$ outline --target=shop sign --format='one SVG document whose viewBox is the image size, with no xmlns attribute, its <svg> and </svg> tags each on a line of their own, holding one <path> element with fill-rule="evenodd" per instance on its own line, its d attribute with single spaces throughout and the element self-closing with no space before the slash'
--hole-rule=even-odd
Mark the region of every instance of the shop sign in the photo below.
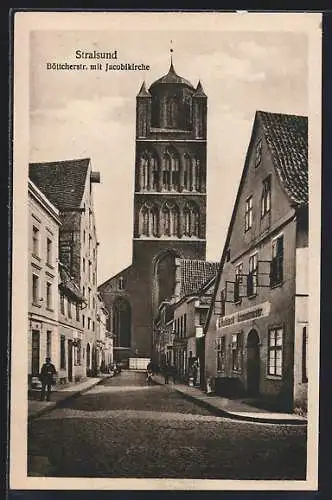
<svg viewBox="0 0 332 500">
<path fill-rule="evenodd" d="M 246 322 L 247 321 L 258 319 L 269 316 L 270 312 L 271 306 L 270 302 L 266 302 L 259 304 L 249 308 L 241 310 L 233 314 L 217 318 L 217 329 L 224 328 Z"/>
</svg>

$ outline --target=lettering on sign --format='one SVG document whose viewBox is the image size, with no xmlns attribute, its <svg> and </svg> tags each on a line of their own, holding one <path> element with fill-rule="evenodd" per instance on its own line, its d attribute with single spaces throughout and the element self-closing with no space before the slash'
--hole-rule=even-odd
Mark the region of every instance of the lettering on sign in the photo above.
<svg viewBox="0 0 332 500">
<path fill-rule="evenodd" d="M 233 325 L 245 322 L 251 320 L 266 317 L 270 314 L 270 302 L 265 302 L 253 307 L 242 310 L 233 314 L 218 318 L 217 321 L 217 328 L 224 328 Z"/>
</svg>

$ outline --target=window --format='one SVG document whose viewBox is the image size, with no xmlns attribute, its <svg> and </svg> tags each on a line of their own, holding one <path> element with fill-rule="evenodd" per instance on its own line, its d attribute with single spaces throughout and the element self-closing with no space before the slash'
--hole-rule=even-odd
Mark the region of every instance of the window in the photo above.
<svg viewBox="0 0 332 500">
<path fill-rule="evenodd" d="M 32 253 L 36 256 L 40 255 L 39 254 L 39 230 L 37 227 L 33 226 L 32 245 Z"/>
<path fill-rule="evenodd" d="M 308 329 L 305 325 L 302 330 L 302 382 L 307 384 L 308 380 L 308 374 L 307 370 L 308 366 Z"/>
<path fill-rule="evenodd" d="M 93 309 L 95 309 L 95 298 L 94 296 L 92 301 Z"/>
<path fill-rule="evenodd" d="M 85 258 L 83 258 L 83 267 L 82 265 L 83 269 L 83 272 L 85 272 Z"/>
<path fill-rule="evenodd" d="M 257 294 L 257 254 L 255 254 L 249 257 L 249 272 L 247 282 L 247 294 L 249 297 Z"/>
<path fill-rule="evenodd" d="M 86 316 L 82 315 L 82 323 L 83 329 L 85 326 L 85 317 Z"/>
<path fill-rule="evenodd" d="M 186 337 L 187 331 L 187 315 L 185 312 L 183 322 L 183 331 L 184 335 L 182 336 Z"/>
<path fill-rule="evenodd" d="M 68 297 L 67 300 L 67 310 L 68 318 L 72 318 L 72 306 L 71 308 L 72 304 L 71 301 Z"/>
<path fill-rule="evenodd" d="M 232 352 L 232 370 L 237 372 L 241 371 L 242 365 L 242 337 L 241 333 L 237 333 L 232 335 L 232 342 L 231 346 Z"/>
<path fill-rule="evenodd" d="M 269 175 L 263 182 L 263 188 L 261 202 L 261 216 L 262 218 L 267 214 L 270 212 L 271 206 L 271 178 Z"/>
<path fill-rule="evenodd" d="M 91 325 L 91 319 L 92 318 L 88 317 L 88 325 L 87 326 L 90 331 Z"/>
<path fill-rule="evenodd" d="M 74 345 L 74 363 L 76 366 L 80 366 L 81 364 L 81 351 L 82 353 L 81 341 L 80 339 L 76 339 Z"/>
<path fill-rule="evenodd" d="M 65 315 L 65 298 L 63 293 L 61 291 L 60 294 L 60 306 L 61 314 Z"/>
<path fill-rule="evenodd" d="M 47 253 L 46 262 L 50 267 L 52 264 L 52 240 L 49 238 L 47 238 Z"/>
<path fill-rule="evenodd" d="M 93 321 L 92 324 L 92 330 L 95 331 L 95 321 Z"/>
<path fill-rule="evenodd" d="M 268 342 L 268 374 L 271 375 L 280 377 L 282 376 L 283 338 L 283 328 L 276 328 L 269 331 Z"/>
<path fill-rule="evenodd" d="M 119 279 L 119 284 L 118 282 L 119 286 L 119 290 L 123 290 L 124 288 L 124 278 L 121 276 Z"/>
<path fill-rule="evenodd" d="M 66 340 L 64 335 L 61 335 L 60 340 L 60 369 L 65 369 L 66 363 L 65 343 Z"/>
<path fill-rule="evenodd" d="M 224 336 L 222 337 L 217 339 L 217 371 L 221 372 L 225 371 L 226 353 L 226 337 Z"/>
<path fill-rule="evenodd" d="M 46 357 L 48 357 L 52 358 L 52 331 L 47 331 L 46 340 Z"/>
<path fill-rule="evenodd" d="M 247 231 L 252 227 L 253 211 L 253 197 L 251 196 L 246 200 L 245 207 L 245 231 Z"/>
<path fill-rule="evenodd" d="M 283 279 L 283 235 L 279 236 L 279 237 L 272 241 L 272 257 L 270 275 L 270 285 L 273 286 L 282 283 Z"/>
<path fill-rule="evenodd" d="M 46 284 L 46 305 L 47 309 L 52 309 L 52 284 L 48 282 Z"/>
<path fill-rule="evenodd" d="M 33 274 L 32 277 L 32 301 L 34 304 L 38 304 L 39 300 L 39 278 L 37 275 Z"/>
<path fill-rule="evenodd" d="M 243 282 L 243 263 L 241 262 L 235 266 L 235 275 L 234 294 L 234 300 L 235 302 L 239 302 L 241 297 L 240 296 L 240 289 Z"/>
<path fill-rule="evenodd" d="M 91 288 L 88 288 L 88 306 L 90 309 L 91 305 Z"/>
<path fill-rule="evenodd" d="M 262 156 L 262 140 L 260 139 L 257 143 L 256 147 L 255 162 L 255 167 L 258 167 L 261 162 Z"/>
<path fill-rule="evenodd" d="M 83 234 L 83 244 L 85 244 L 86 238 L 86 232 L 84 229 Z"/>
<path fill-rule="evenodd" d="M 80 321 L 80 307 L 78 303 L 76 305 L 76 321 Z"/>
</svg>

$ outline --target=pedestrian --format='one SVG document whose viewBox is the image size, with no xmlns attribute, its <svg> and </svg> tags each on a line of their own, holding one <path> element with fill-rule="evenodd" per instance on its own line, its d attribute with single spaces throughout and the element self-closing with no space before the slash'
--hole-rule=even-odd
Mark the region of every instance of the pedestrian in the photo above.
<svg viewBox="0 0 332 500">
<path fill-rule="evenodd" d="M 51 395 L 51 391 L 52 385 L 55 385 L 56 370 L 54 365 L 51 362 L 51 358 L 47 357 L 41 369 L 39 377 L 42 385 L 40 401 L 44 401 L 46 394 L 46 400 L 50 402 Z"/>
<path fill-rule="evenodd" d="M 177 383 L 176 382 L 176 369 L 175 365 L 171 365 L 171 369 L 173 384 Z"/>
<path fill-rule="evenodd" d="M 168 363 L 164 366 L 164 378 L 165 384 L 168 384 L 169 383 L 170 367 Z"/>
<path fill-rule="evenodd" d="M 198 365 L 196 360 L 195 360 L 192 367 L 193 384 L 193 386 L 195 386 L 197 382 L 198 372 Z"/>
</svg>

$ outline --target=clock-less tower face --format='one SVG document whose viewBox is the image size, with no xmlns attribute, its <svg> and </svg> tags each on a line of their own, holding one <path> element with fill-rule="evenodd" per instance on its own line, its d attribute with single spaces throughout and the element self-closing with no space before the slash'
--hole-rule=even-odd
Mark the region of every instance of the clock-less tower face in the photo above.
<svg viewBox="0 0 332 500">
<path fill-rule="evenodd" d="M 141 264 L 151 278 L 151 288 L 150 292 L 152 311 L 155 316 L 161 301 L 174 293 L 175 285 L 175 257 L 205 259 L 206 245 L 206 132 L 207 98 L 199 81 L 196 88 L 188 81 L 177 75 L 171 62 L 169 72 L 151 85 L 148 90 L 143 84 L 137 97 L 136 118 L 136 145 L 133 246 L 133 258 L 136 265 Z"/>
</svg>

